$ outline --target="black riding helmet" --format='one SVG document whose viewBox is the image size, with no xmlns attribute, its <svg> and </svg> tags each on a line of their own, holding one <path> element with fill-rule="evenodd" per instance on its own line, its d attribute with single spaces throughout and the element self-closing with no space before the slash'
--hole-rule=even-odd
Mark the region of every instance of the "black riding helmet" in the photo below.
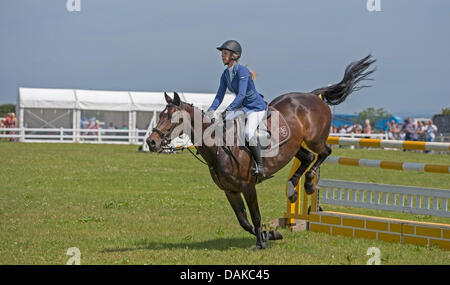
<svg viewBox="0 0 450 285">
<path fill-rule="evenodd" d="M 229 40 L 225 42 L 219 47 L 216 48 L 221 51 L 224 49 L 228 50 L 235 53 L 240 57 L 242 53 L 242 49 L 240 44 L 237 41 L 233 40 Z"/>
</svg>

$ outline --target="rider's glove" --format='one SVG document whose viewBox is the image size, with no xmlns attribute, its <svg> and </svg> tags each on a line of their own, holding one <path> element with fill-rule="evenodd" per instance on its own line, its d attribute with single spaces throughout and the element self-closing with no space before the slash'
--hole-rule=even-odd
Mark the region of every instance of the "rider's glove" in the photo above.
<svg viewBox="0 0 450 285">
<path fill-rule="evenodd" d="M 208 119 L 209 118 L 210 121 L 213 121 L 215 118 L 214 114 L 215 112 L 211 110 L 212 111 L 207 111 L 205 115 Z"/>
</svg>

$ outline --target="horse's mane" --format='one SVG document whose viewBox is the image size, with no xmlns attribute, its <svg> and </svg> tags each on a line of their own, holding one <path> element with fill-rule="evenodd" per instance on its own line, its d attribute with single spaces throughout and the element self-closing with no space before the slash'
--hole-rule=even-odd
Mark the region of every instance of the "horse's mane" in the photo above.
<svg viewBox="0 0 450 285">
<path fill-rule="evenodd" d="M 193 105 L 193 103 L 190 103 L 181 101 L 182 105 L 187 105 L 191 107 L 195 110 L 197 111 L 201 111 L 202 115 L 204 114 L 204 111 L 201 109 Z"/>
</svg>

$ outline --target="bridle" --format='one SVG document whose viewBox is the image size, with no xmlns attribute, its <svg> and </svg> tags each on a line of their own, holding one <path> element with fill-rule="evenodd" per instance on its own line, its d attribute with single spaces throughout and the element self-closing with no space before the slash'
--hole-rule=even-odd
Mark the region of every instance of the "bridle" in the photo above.
<svg viewBox="0 0 450 285">
<path fill-rule="evenodd" d="M 170 134 L 173 129 L 174 128 L 170 128 L 167 133 L 168 134 L 163 134 L 165 133 L 156 127 L 152 129 L 152 132 L 154 132 L 158 133 L 161 138 L 161 146 L 165 146 L 169 144 L 170 144 L 171 141 Z"/>
<path fill-rule="evenodd" d="M 165 133 L 161 130 L 156 127 L 152 129 L 152 132 L 156 132 L 161 138 L 161 146 L 167 146 L 171 141 L 170 135 L 173 130 L 176 126 L 174 125 Z M 173 104 L 168 104 L 164 110 L 163 109 L 163 113 L 168 107 L 173 106 L 178 110 L 176 111 L 181 111 L 181 109 L 180 107 Z"/>
</svg>

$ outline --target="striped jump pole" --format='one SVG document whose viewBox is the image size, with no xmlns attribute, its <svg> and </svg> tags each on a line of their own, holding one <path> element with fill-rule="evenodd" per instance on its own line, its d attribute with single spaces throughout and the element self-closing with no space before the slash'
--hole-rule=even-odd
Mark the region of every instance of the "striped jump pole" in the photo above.
<svg viewBox="0 0 450 285">
<path fill-rule="evenodd" d="M 446 151 L 450 151 L 450 143 L 431 142 L 413 141 L 388 140 L 374 139 L 349 138 L 345 137 L 328 137 L 327 144 L 336 144 L 346 146 L 374 147 L 375 148 L 393 148 L 409 150 L 425 150 Z"/>
<path fill-rule="evenodd" d="M 429 164 L 419 163 L 404 162 L 388 161 L 377 160 L 363 159 L 358 159 L 352 158 L 331 156 L 326 159 L 324 163 L 331 164 L 345 165 L 350 166 L 369 167 L 394 170 L 419 171 L 422 172 L 441 173 L 448 174 L 450 173 L 450 165 Z"/>
</svg>

